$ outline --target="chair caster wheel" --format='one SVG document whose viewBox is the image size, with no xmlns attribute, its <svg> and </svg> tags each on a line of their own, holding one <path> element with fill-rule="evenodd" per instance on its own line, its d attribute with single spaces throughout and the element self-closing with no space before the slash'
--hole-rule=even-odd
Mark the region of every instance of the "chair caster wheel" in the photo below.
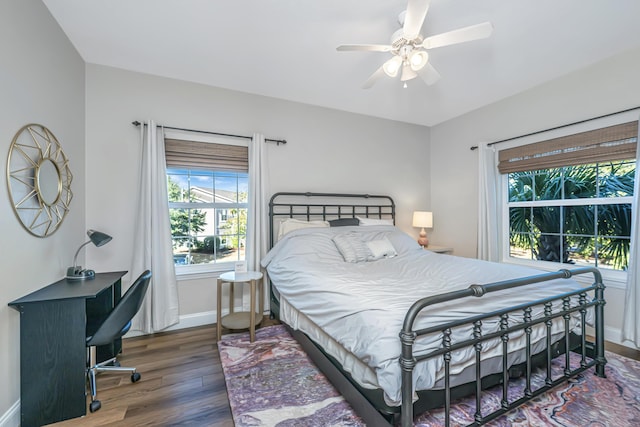
<svg viewBox="0 0 640 427">
<path fill-rule="evenodd" d="M 136 372 L 131 374 L 131 382 L 135 383 L 141 379 L 141 375 L 138 373 Z"/>
<path fill-rule="evenodd" d="M 90 403 L 89 408 L 90 412 L 93 413 L 101 408 L 101 403 L 99 400 L 95 400 Z"/>
</svg>

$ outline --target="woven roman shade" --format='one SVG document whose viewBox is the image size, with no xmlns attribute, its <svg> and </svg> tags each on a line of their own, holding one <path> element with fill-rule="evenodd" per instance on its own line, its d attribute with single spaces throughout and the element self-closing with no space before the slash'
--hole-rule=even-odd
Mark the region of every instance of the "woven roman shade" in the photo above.
<svg viewBox="0 0 640 427">
<path fill-rule="evenodd" d="M 190 141 L 174 139 L 165 139 L 165 154 L 167 167 L 174 168 L 204 169 L 211 170 L 242 172 L 248 173 L 248 147 L 242 146 L 213 143 Z"/>
<path fill-rule="evenodd" d="M 636 158 L 636 151 L 638 131 L 638 122 L 635 121 L 570 135 L 512 148 L 500 150 L 498 168 L 500 173 L 504 174 L 512 172 L 535 170 L 610 161 L 632 159 Z"/>
</svg>

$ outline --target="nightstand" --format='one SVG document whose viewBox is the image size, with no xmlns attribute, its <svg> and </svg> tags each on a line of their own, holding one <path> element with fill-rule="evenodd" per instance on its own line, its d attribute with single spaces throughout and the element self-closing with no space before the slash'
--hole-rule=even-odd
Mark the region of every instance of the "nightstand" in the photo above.
<svg viewBox="0 0 640 427">
<path fill-rule="evenodd" d="M 263 274 L 260 272 L 251 271 L 243 273 L 229 272 L 221 274 L 217 280 L 217 340 L 221 340 L 222 327 L 233 330 L 242 329 L 249 329 L 251 342 L 255 341 L 255 326 L 261 323 L 263 317 L 264 297 L 264 290 L 262 280 Z M 248 283 L 250 286 L 250 311 L 234 312 L 234 288 L 236 283 Z M 222 288 L 225 283 L 230 284 L 229 299 L 229 314 L 222 316 Z M 256 290 L 259 295 L 258 310 L 256 313 Z"/>
<path fill-rule="evenodd" d="M 426 247 L 424 247 L 424 249 L 437 253 L 442 253 L 440 254 L 446 253 L 450 253 L 454 252 L 452 247 L 447 247 L 434 245 L 430 245 Z"/>
</svg>

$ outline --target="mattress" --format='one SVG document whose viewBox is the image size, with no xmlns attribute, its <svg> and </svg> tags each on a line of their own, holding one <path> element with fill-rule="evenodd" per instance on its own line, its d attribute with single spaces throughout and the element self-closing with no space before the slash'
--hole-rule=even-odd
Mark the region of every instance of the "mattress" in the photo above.
<svg viewBox="0 0 640 427">
<path fill-rule="evenodd" d="M 540 270 L 433 253 L 424 250 L 409 236 L 392 226 L 313 228 L 297 230 L 284 236 L 264 258 L 263 265 L 281 297 L 281 319 L 295 329 L 300 329 L 321 345 L 365 388 L 382 388 L 387 405 L 399 405 L 401 400 L 401 380 L 399 363 L 400 343 L 398 336 L 405 315 L 411 304 L 420 298 L 466 288 L 473 283 L 480 284 L 539 274 Z M 448 302 L 425 310 L 416 321 L 417 327 L 427 327 L 466 317 L 582 288 L 575 280 L 559 279 L 488 295 L 484 297 Z M 347 262 L 335 243 L 337 235 L 347 235 L 365 242 L 388 241 L 397 255 L 369 261 Z M 417 365 L 413 376 L 414 390 L 432 389 L 442 386 L 444 364 L 441 357 Z M 464 380 L 475 360 L 475 352 L 471 347 L 452 353 L 452 376 Z M 493 365 L 499 373 L 502 342 L 496 339 L 483 344 L 483 365 Z M 513 333 L 509 339 L 510 365 L 522 361 L 526 339 L 523 333 Z M 416 341 L 413 354 L 423 354 L 441 348 L 442 335 L 437 333 Z M 546 343 L 546 329 L 540 326 L 532 331 L 533 352 L 542 350 Z M 473 333 L 471 325 L 453 331 L 454 340 L 469 338 Z M 499 318 L 483 322 L 483 333 L 499 330 Z M 564 335 L 564 325 L 560 318 L 552 327 L 554 340 Z M 543 306 L 535 306 L 532 318 L 543 315 Z M 571 318 L 571 328 L 579 332 L 579 318 Z M 511 321 L 519 320 L 516 314 Z"/>
</svg>

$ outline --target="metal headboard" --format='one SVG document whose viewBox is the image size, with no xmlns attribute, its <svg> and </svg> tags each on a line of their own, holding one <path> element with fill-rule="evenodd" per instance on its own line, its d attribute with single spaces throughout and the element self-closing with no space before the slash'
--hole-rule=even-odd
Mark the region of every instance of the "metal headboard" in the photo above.
<svg viewBox="0 0 640 427">
<path fill-rule="evenodd" d="M 270 247 L 274 246 L 274 229 L 278 219 L 293 218 L 310 221 L 315 220 L 329 221 L 335 219 L 361 217 L 383 219 L 391 219 L 395 225 L 395 203 L 391 197 L 383 195 L 327 193 L 317 193 L 307 192 L 303 193 L 291 192 L 279 192 L 272 196 L 269 203 L 270 235 Z"/>
</svg>

